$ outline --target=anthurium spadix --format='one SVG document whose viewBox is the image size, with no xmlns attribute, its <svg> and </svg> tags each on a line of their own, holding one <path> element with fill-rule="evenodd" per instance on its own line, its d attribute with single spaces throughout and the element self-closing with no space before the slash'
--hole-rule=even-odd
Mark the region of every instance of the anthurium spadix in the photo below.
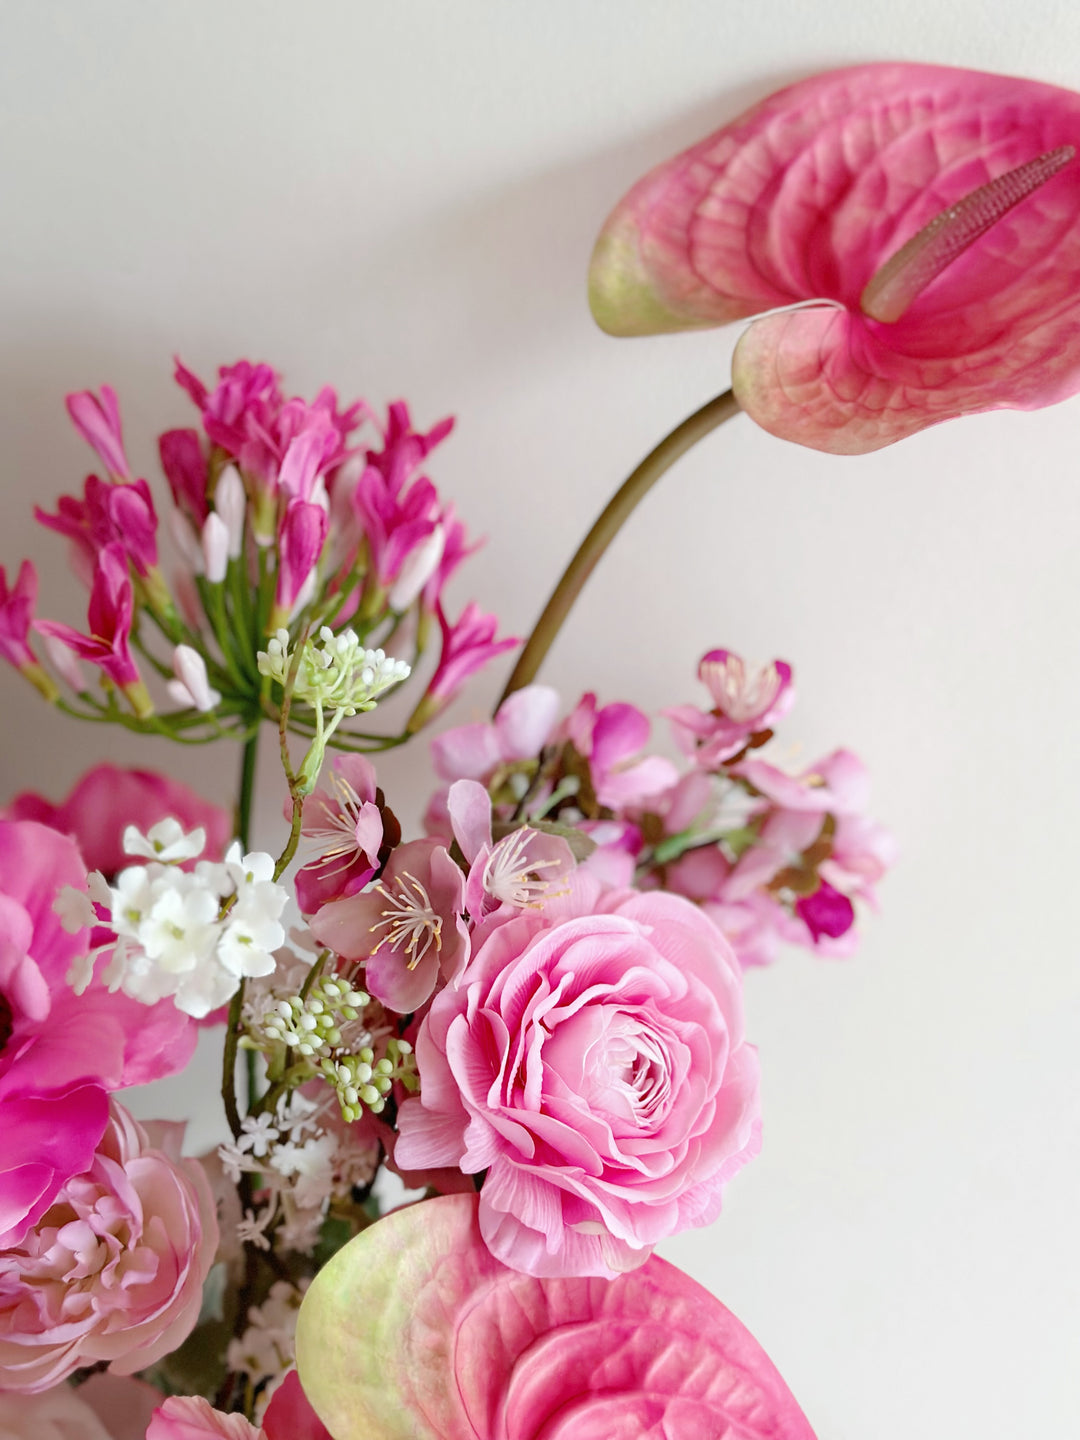
<svg viewBox="0 0 1080 1440">
<path fill-rule="evenodd" d="M 1033 81 L 937 66 L 880 63 L 832 71 L 785 89 L 645 176 L 616 207 L 601 232 L 590 267 L 590 301 L 597 323 L 614 335 L 638 335 L 714 326 L 757 315 L 737 344 L 732 387 L 741 406 L 762 427 L 780 437 L 833 453 L 869 452 L 944 419 L 994 408 L 1033 409 L 1062 400 L 1080 389 L 1080 94 Z"/>
<path fill-rule="evenodd" d="M 316 1275 L 301 1307 L 296 1338 L 297 1363 L 305 1394 L 336 1440 L 632 1440 L 663 1440 L 672 1436 L 723 1436 L 725 1440 L 815 1440 L 811 1428 L 774 1366 L 751 1335 L 714 1297 L 680 1271 L 656 1257 L 619 1279 L 539 1279 L 508 1269 L 492 1257 L 479 1233 L 476 1196 L 455 1193 L 392 1212 L 350 1242 Z"/>
</svg>

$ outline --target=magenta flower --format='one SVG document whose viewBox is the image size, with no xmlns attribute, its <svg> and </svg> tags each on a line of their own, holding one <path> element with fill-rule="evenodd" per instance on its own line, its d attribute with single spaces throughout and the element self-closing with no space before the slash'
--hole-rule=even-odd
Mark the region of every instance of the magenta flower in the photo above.
<svg viewBox="0 0 1080 1440">
<path fill-rule="evenodd" d="M 208 515 L 208 466 L 197 431 L 193 429 L 177 429 L 163 433 L 158 440 L 160 460 L 177 509 L 188 516 L 199 529 Z"/>
<path fill-rule="evenodd" d="M 514 636 L 495 640 L 498 623 L 497 617 L 482 612 L 476 602 L 470 602 L 455 623 L 448 621 L 440 602 L 436 611 L 442 635 L 442 646 L 438 664 L 417 713 L 424 723 L 445 708 L 471 676 L 500 654 L 517 646 L 519 642 Z M 409 725 L 414 729 L 420 727 L 415 718 Z"/>
<path fill-rule="evenodd" d="M 122 544 L 114 542 L 105 546 L 98 555 L 88 613 L 90 635 L 85 636 L 64 623 L 45 620 L 35 622 L 36 629 L 61 641 L 80 658 L 95 663 L 112 682 L 131 696 L 135 704 L 140 691 L 145 697 L 145 691 L 130 649 L 130 634 L 134 610 L 134 597 L 127 561 Z M 137 710 L 150 708 L 147 698 L 136 705 Z"/>
<path fill-rule="evenodd" d="M 35 507 L 35 518 L 45 527 L 65 536 L 73 542 L 78 572 L 88 583 L 92 578 L 98 554 L 108 543 L 118 544 L 144 579 L 158 562 L 156 535 L 158 522 L 148 483 L 142 478 L 128 484 L 110 484 L 90 475 L 85 482 L 83 500 L 68 495 L 60 497 L 55 516 Z"/>
<path fill-rule="evenodd" d="M 1080 389 L 1080 200 L 1080 95 L 1029 80 L 929 65 L 877 64 L 825 73 L 783 90 L 644 177 L 615 208 L 596 243 L 589 282 L 593 314 L 614 335 L 635 335 L 710 326 L 759 315 L 740 338 L 733 361 L 734 396 L 753 419 L 774 435 L 836 454 L 869 452 L 946 418 L 997 408 L 1033 409 L 1060 401 Z"/>
<path fill-rule="evenodd" d="M 121 421 L 116 394 L 110 386 L 102 385 L 99 399 L 90 391 L 70 393 L 65 398 L 66 407 L 73 424 L 81 436 L 98 454 L 110 474 L 118 479 L 130 479 L 130 471 L 123 445 Z"/>
<path fill-rule="evenodd" d="M 38 590 L 38 579 L 35 566 L 29 559 L 22 561 L 14 586 L 9 589 L 4 568 L 0 565 L 0 657 L 18 669 L 28 665 L 36 666 L 36 661 L 28 642 Z"/>
<path fill-rule="evenodd" d="M 33 821 L 0 821 L 0 1109 L 4 1122 L 4 1162 L 0 1174 L 0 1245 L 17 1244 L 25 1230 L 45 1213 L 62 1183 L 88 1166 L 107 1119 L 107 1091 L 129 1084 L 145 1083 L 183 1068 L 191 1056 L 196 1037 L 195 1027 L 167 1000 L 149 1008 L 120 993 L 112 994 L 97 975 L 82 995 L 76 995 L 67 978 L 72 966 L 86 955 L 91 938 L 85 929 L 66 931 L 52 907 L 65 886 L 86 890 L 86 868 L 72 839 Z"/>
<path fill-rule="evenodd" d="M 203 858 L 220 861 L 233 834 L 231 812 L 204 799 L 184 784 L 157 772 L 100 764 L 83 774 L 64 800 L 56 804 L 30 790 L 16 795 L 2 814 L 3 819 L 37 821 L 75 840 L 87 869 L 100 870 L 110 881 L 120 869 L 134 862 L 121 845 L 124 830 L 132 824 L 143 834 L 166 817 L 178 819 L 186 832 L 202 826 L 207 836 Z M 195 861 L 189 861 L 182 868 L 193 868 Z"/>
<path fill-rule="evenodd" d="M 649 738 L 650 724 L 646 716 L 635 707 L 624 702 L 614 702 L 598 709 L 595 694 L 586 693 L 560 729 L 589 764 L 591 781 L 598 803 L 612 809 L 641 804 L 676 784 L 678 774 L 672 762 L 661 756 L 637 757 Z"/>
<path fill-rule="evenodd" d="M 210 1185 L 198 1161 L 180 1158 L 183 1125 L 157 1123 L 145 1130 L 114 1100 L 104 1133 L 85 1172 L 70 1178 L 17 1249 L 0 1250 L 0 1387 L 34 1393 L 61 1382 L 80 1367 L 106 1361 L 115 1375 L 132 1375 L 176 1349 L 194 1328 L 201 1305 L 203 1284 L 213 1261 L 219 1235 Z"/>
<path fill-rule="evenodd" d="M 299 499 L 289 501 L 279 530 L 278 541 L 279 567 L 275 598 L 275 609 L 287 619 L 317 564 L 327 535 L 328 525 L 327 512 L 322 506 Z"/>
<path fill-rule="evenodd" d="M 535 1276 L 614 1275 L 643 1263 L 654 1245 L 680 1229 L 708 1224 L 720 1213 L 722 1187 L 759 1149 L 757 1053 L 744 1041 L 741 978 L 729 946 L 711 921 L 681 896 L 607 891 L 581 869 L 570 879 L 569 894 L 546 899 L 542 909 L 510 918 L 497 911 L 474 935 L 472 957 L 455 983 L 437 993 L 415 1041 L 421 1091 L 401 1106 L 395 1162 L 407 1170 L 456 1165 L 466 1174 L 487 1173 L 480 1194 L 480 1226 L 486 1243 L 504 1263 Z"/>
<path fill-rule="evenodd" d="M 316 1276 L 301 1307 L 296 1336 L 298 1368 L 306 1394 L 337 1440 L 577 1440 L 815 1440 L 812 1429 L 772 1362 L 735 1316 L 696 1282 L 658 1257 L 612 1282 L 535 1279 L 504 1268 L 486 1249 L 478 1225 L 476 1197 L 462 1194 L 436 1198 L 389 1214 L 344 1246 Z"/>
</svg>

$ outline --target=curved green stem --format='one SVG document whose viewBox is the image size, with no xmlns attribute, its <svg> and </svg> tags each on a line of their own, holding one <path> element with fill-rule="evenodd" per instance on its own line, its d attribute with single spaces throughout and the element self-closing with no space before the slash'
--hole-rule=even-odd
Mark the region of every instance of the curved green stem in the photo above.
<svg viewBox="0 0 1080 1440">
<path fill-rule="evenodd" d="M 527 641 L 498 703 L 533 680 L 577 597 L 607 548 L 638 503 L 673 463 L 719 425 L 737 413 L 740 407 L 730 389 L 705 404 L 669 433 L 637 466 L 608 503 L 582 542 L 560 579 Z"/>
</svg>

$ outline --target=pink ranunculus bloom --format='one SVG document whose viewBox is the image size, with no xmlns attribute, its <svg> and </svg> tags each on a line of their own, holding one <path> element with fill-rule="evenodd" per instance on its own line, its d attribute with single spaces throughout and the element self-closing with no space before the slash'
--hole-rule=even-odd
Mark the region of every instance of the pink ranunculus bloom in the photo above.
<svg viewBox="0 0 1080 1440">
<path fill-rule="evenodd" d="M 732 389 L 742 409 L 776 436 L 835 453 L 866 453 L 947 418 L 998 408 L 1033 409 L 1062 400 L 1080 389 L 1080 168 L 1075 149 L 1080 128 L 1080 94 L 1020 78 L 921 64 L 886 63 L 824 72 L 775 94 L 641 179 L 609 216 L 594 251 L 590 281 L 592 311 L 604 330 L 623 335 L 698 328 L 756 316 L 735 348 Z"/>
<path fill-rule="evenodd" d="M 125 550 L 119 542 L 112 542 L 102 548 L 97 557 L 88 613 L 89 635 L 85 636 L 66 624 L 45 620 L 35 622 L 36 629 L 61 641 L 80 658 L 98 665 L 107 678 L 129 695 L 138 713 L 149 713 L 151 706 L 130 649 L 131 629 L 134 611 L 134 597 Z"/>
<path fill-rule="evenodd" d="M 425 1003 L 440 982 L 447 983 L 459 976 L 469 954 L 469 931 L 461 915 L 464 908 L 464 875 L 443 846 L 432 840 L 416 840 L 394 849 L 378 882 L 370 888 L 324 905 L 309 922 L 315 940 L 346 959 L 365 961 L 364 988 L 391 1010 L 407 1015 Z"/>
<path fill-rule="evenodd" d="M 0 1251 L 0 1387 L 34 1393 L 56 1384 L 81 1367 L 106 1361 L 115 1375 L 131 1375 L 177 1349 L 194 1327 L 201 1307 L 202 1287 L 214 1258 L 219 1235 L 209 1184 L 197 1161 L 180 1159 L 181 1125 L 157 1125 L 155 1139 L 113 1100 L 107 1126 L 87 1170 L 69 1179 L 17 1248 Z"/>
<path fill-rule="evenodd" d="M 303 913 L 309 915 L 330 902 L 361 891 L 379 867 L 379 851 L 384 842 L 383 816 L 377 801 L 376 771 L 369 759 L 359 754 L 338 754 L 334 759 L 327 783 L 319 786 L 304 804 L 301 834 L 317 848 L 318 856 L 301 867 L 296 876 L 296 898 Z M 291 801 L 286 801 L 286 819 L 291 818 Z"/>
<path fill-rule="evenodd" d="M 197 1039 L 193 1026 L 167 1002 L 148 1009 L 120 993 L 112 994 L 98 977 L 80 997 L 66 980 L 73 963 L 85 955 L 91 938 L 87 930 L 67 931 L 52 907 L 64 886 L 86 889 L 86 868 L 72 840 L 34 821 L 0 821 L 0 1113 L 3 1117 L 4 1163 L 0 1173 L 0 1246 L 15 1246 L 51 1205 L 61 1185 L 90 1164 L 108 1117 L 107 1091 L 129 1084 L 144 1083 L 184 1067 Z"/>
<path fill-rule="evenodd" d="M 258 1429 L 242 1415 L 224 1413 L 213 1408 L 202 1397 L 170 1397 L 154 1414 L 146 1433 L 146 1440 L 334 1440 L 309 1403 L 295 1369 L 289 1372 L 276 1390 L 265 1413 L 262 1427 Z"/>
<path fill-rule="evenodd" d="M 552 898 L 537 912 L 479 927 L 465 972 L 435 997 L 416 1039 L 421 1095 L 403 1102 L 396 1162 L 409 1169 L 457 1164 L 466 1174 L 485 1172 L 479 1222 L 486 1242 L 504 1263 L 535 1276 L 615 1275 L 642 1263 L 657 1242 L 686 1227 L 708 1224 L 719 1212 L 723 1185 L 759 1148 L 758 1068 L 755 1050 L 744 1042 L 740 971 L 729 946 L 712 922 L 685 898 L 656 892 L 609 891 L 578 869 L 567 896 Z"/>
<path fill-rule="evenodd" d="M 103 1423 L 94 1410 L 76 1390 L 67 1385 L 61 1385 L 40 1394 L 28 1394 L 0 1391 L 0 1440 L 118 1440 Z"/>
<path fill-rule="evenodd" d="M 615 810 L 638 805 L 672 787 L 679 777 L 675 765 L 659 755 L 636 758 L 648 740 L 651 728 L 648 718 L 634 706 L 619 701 L 597 708 L 595 694 L 586 693 L 560 729 L 589 764 L 592 784 L 599 804 Z"/>
<path fill-rule="evenodd" d="M 748 668 L 741 657 L 727 650 L 718 649 L 706 653 L 699 665 L 698 676 L 708 689 L 714 705 L 708 712 L 689 705 L 669 708 L 662 713 L 671 721 L 676 740 L 682 750 L 702 769 L 715 769 L 743 749 L 752 735 L 771 729 L 789 710 L 794 698 L 791 667 L 785 661 L 775 660 L 755 671 Z"/>
<path fill-rule="evenodd" d="M 222 860 L 233 831 L 231 812 L 204 799 L 184 784 L 158 772 L 100 764 L 85 772 L 64 800 L 56 804 L 30 790 L 18 793 L 2 813 L 9 820 L 35 820 L 69 836 L 76 841 L 87 869 L 100 871 L 110 880 L 133 860 L 123 849 L 124 830 L 132 824 L 143 834 L 163 819 L 173 816 L 187 832 L 202 826 L 207 836 L 202 858 Z M 196 862 L 190 860 L 183 868 L 192 868 Z"/>
<path fill-rule="evenodd" d="M 28 643 L 38 589 L 37 568 L 27 559 L 22 562 L 14 585 L 9 589 L 4 567 L 0 565 L 0 657 L 17 668 L 36 665 L 36 659 Z"/>
<path fill-rule="evenodd" d="M 110 474 L 119 479 L 126 480 L 130 478 L 130 470 L 124 449 L 120 414 L 116 394 L 110 386 L 102 385 L 99 399 L 90 391 L 69 393 L 64 399 L 71 421 L 83 439 L 97 452 Z"/>
<path fill-rule="evenodd" d="M 485 1247 L 475 1194 L 436 1198 L 394 1211 L 347 1243 L 316 1276 L 301 1306 L 296 1333 L 297 1365 L 309 1400 L 338 1440 L 689 1440 L 814 1440 L 813 1430 L 772 1362 L 737 1318 L 691 1278 L 657 1257 L 612 1281 L 539 1279 L 505 1268 Z M 179 1436 L 151 1436 L 149 1440 L 188 1440 Z"/>
</svg>

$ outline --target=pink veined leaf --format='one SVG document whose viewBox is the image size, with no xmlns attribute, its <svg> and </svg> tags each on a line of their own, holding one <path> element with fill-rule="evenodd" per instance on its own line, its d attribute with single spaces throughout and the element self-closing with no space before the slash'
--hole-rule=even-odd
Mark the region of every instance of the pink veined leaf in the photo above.
<svg viewBox="0 0 1080 1440">
<path fill-rule="evenodd" d="M 714 1436 L 729 1440 L 814 1440 L 813 1431 L 774 1366 L 751 1335 L 721 1303 L 679 1270 L 656 1257 L 619 1279 L 536 1279 L 503 1267 L 488 1251 L 479 1233 L 476 1195 L 445 1195 L 391 1213 L 350 1242 L 318 1273 L 301 1307 L 296 1339 L 298 1368 L 306 1396 L 338 1440 L 567 1440 L 667 1440 L 671 1436 Z"/>
<path fill-rule="evenodd" d="M 866 453 L 947 418 L 995 408 L 1035 409 L 1069 397 L 1080 383 L 1080 94 L 1038 82 L 945 67 L 881 63 L 828 72 L 783 90 L 642 178 L 612 212 L 596 244 L 590 274 L 590 300 L 597 323 L 614 335 L 638 335 L 717 325 L 757 316 L 736 345 L 732 386 L 743 410 L 776 436 L 835 453 Z"/>
</svg>

